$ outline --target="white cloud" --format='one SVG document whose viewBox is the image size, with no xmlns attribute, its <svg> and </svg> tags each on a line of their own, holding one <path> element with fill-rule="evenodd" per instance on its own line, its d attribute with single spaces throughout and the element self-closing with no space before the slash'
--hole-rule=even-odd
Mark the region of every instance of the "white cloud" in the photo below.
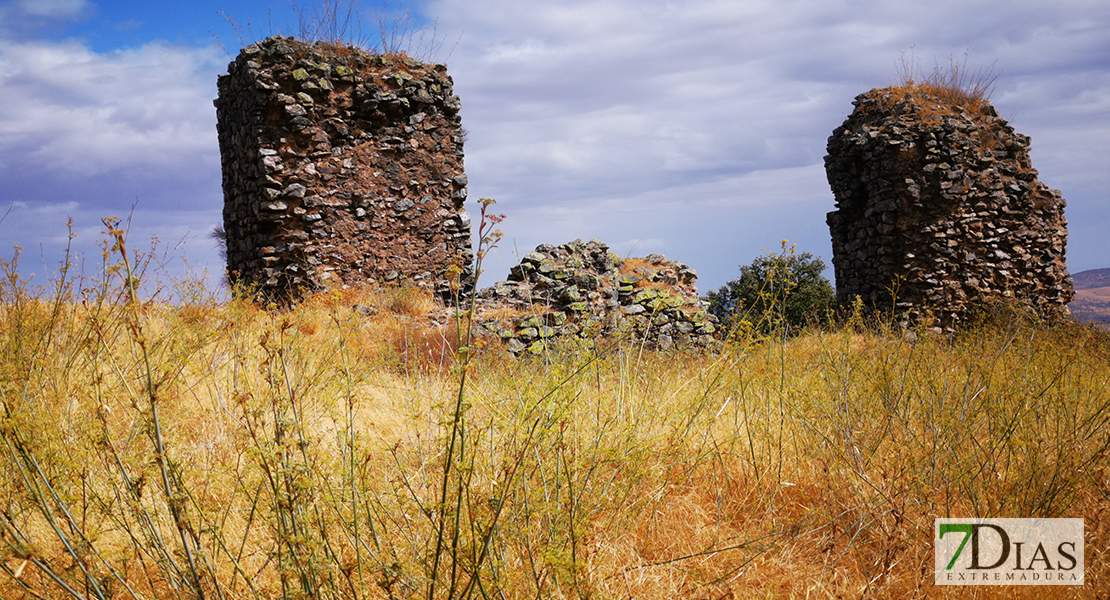
<svg viewBox="0 0 1110 600">
<path fill-rule="evenodd" d="M 20 10 L 29 16 L 52 18 L 73 18 L 81 15 L 91 8 L 92 4 L 84 0 L 21 0 L 13 4 Z"/>
<path fill-rule="evenodd" d="M 79 20 L 94 12 L 96 5 L 86 0 L 11 0 L 9 1 L 0 1 L 0 34 L 12 34 L 18 32 L 25 35 L 50 26 Z"/>
<path fill-rule="evenodd" d="M 43 269 L 57 262 L 66 243 L 66 219 L 74 218 L 74 250 L 98 263 L 102 216 L 134 214 L 133 241 L 141 246 L 154 235 L 174 244 L 190 230 L 198 239 L 188 245 L 187 255 L 220 269 L 214 248 L 203 236 L 222 219 L 219 158 L 215 127 L 215 78 L 226 63 L 215 49 L 177 47 L 159 43 L 104 54 L 92 52 L 81 41 L 21 41 L 0 38 L 0 211 L 14 206 L 6 222 L 0 225 L 0 252 L 7 253 L 11 243 L 20 243 Z"/>
<path fill-rule="evenodd" d="M 1046 184 L 1063 190 L 1073 224 L 1069 255 L 1074 269 L 1107 266 L 1101 236 L 1110 216 L 1102 191 L 1110 187 L 1104 156 L 1110 155 L 1110 4 L 1093 0 L 1010 0 L 939 0 L 930 3 L 878 0 L 438 0 L 427 5 L 427 15 L 436 18 L 469 133 L 466 160 L 472 197 L 495 197 L 506 214 L 504 248 L 490 256 L 487 280 L 503 277 L 513 262 L 513 242 L 521 254 L 540 244 L 598 237 L 620 249 L 663 252 L 700 270 L 703 290 L 720 285 L 759 253 L 785 237 L 828 260 L 831 252 L 824 214 L 833 208 L 822 165 L 827 137 L 848 115 L 854 95 L 895 80 L 902 53 L 928 70 L 968 51 L 971 68 L 994 64 L 1000 76 L 993 104 L 1019 131 L 1032 135 L 1034 163 Z M 154 44 L 112 53 L 94 53 L 81 42 L 18 41 L 0 34 L 0 207 L 18 199 L 29 208 L 0 226 L 0 241 L 24 241 L 27 247 L 59 236 L 67 213 L 80 220 L 83 241 L 94 239 L 103 214 L 125 215 L 137 198 L 136 233 L 176 239 L 185 229 L 199 234 L 185 252 L 218 267 L 213 247 L 202 235 L 221 218 L 220 172 L 214 110 L 215 80 L 228 60 L 215 49 Z M 0 5 L 0 29 L 31 16 L 25 6 L 37 6 L 39 20 L 72 18 L 92 6 L 83 0 L 20 0 Z"/>
<path fill-rule="evenodd" d="M 219 54 L 213 49 L 186 49 L 155 43 L 136 49 L 104 54 L 93 53 L 77 40 L 58 43 L 0 41 L 0 154 L 17 164 L 65 166 L 66 173 L 85 176 L 117 170 L 167 169 L 215 148 L 215 119 L 212 105 Z"/>
<path fill-rule="evenodd" d="M 942 0 L 938 2 L 815 0 L 691 0 L 683 2 L 648 0 L 535 1 L 507 0 L 439 0 L 428 7 L 447 39 L 464 34 L 448 63 L 463 103 L 464 124 L 468 130 L 467 165 L 473 195 L 497 197 L 509 217 L 504 229 L 526 251 L 539 242 L 561 243 L 574 238 L 652 239 L 689 254 L 683 259 L 709 273 L 730 271 L 755 256 L 720 256 L 721 245 L 702 237 L 691 242 L 676 237 L 708 229 L 705 222 L 741 218 L 746 209 L 761 225 L 743 233 L 754 237 L 743 248 L 772 246 L 784 236 L 827 259 L 831 253 L 824 217 L 834 207 L 821 166 L 828 134 L 849 114 L 854 95 L 896 81 L 900 55 L 929 71 L 954 59 L 1001 72 L 994 103 L 1005 117 L 1015 113 L 1014 127 L 1034 136 L 1035 162 L 1049 186 L 1082 180 L 1082 187 L 1063 189 L 1073 213 L 1101 200 L 1092 191 L 1110 183 L 1099 157 L 1106 156 L 1110 82 L 1103 73 L 1110 60 L 1110 5 L 1079 0 L 1047 4 L 1037 1 Z M 1096 240 L 1073 225 L 1070 256 L 1090 269 Z M 1096 209 L 1104 223 L 1110 209 Z"/>
</svg>

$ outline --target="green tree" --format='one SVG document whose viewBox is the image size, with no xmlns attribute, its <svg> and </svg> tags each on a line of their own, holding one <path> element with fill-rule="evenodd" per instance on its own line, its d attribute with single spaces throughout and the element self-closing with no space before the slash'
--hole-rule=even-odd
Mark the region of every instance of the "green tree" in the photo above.
<svg viewBox="0 0 1110 600">
<path fill-rule="evenodd" d="M 822 274 L 826 267 L 823 261 L 806 252 L 799 253 L 783 239 L 781 253 L 772 252 L 757 258 L 749 265 L 740 267 L 741 277 L 730 281 L 716 291 L 709 292 L 705 298 L 710 312 L 718 317 L 723 325 L 730 331 L 737 327 L 768 333 L 785 327 L 796 330 L 812 322 L 826 322 L 836 302 L 833 287 Z"/>
</svg>

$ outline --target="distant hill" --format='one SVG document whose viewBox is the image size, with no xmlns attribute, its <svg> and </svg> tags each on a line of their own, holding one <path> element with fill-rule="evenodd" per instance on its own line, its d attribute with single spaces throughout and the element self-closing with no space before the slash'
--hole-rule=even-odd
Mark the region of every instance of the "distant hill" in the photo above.
<svg viewBox="0 0 1110 600">
<path fill-rule="evenodd" d="M 1083 271 L 1072 275 L 1073 282 L 1076 293 L 1075 298 L 1069 306 L 1070 311 L 1074 317 L 1083 322 L 1094 322 L 1104 329 L 1110 330 L 1110 268 Z"/>
<path fill-rule="evenodd" d="M 1110 268 L 1104 268 L 1100 269 L 1094 269 L 1085 271 L 1072 275 L 1075 290 L 1085 290 L 1106 287 L 1110 287 Z"/>
</svg>

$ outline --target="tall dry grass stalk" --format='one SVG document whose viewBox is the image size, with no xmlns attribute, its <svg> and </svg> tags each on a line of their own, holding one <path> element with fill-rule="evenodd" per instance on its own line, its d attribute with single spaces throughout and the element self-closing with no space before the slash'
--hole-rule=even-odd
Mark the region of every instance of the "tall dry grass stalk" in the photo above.
<svg viewBox="0 0 1110 600">
<path fill-rule="evenodd" d="M 296 18 L 296 26 L 284 26 L 275 22 L 271 12 L 265 28 L 248 20 L 242 21 L 220 11 L 236 36 L 239 46 L 246 46 L 274 34 L 290 35 L 306 43 L 322 43 L 340 54 L 353 47 L 370 53 L 412 58 L 424 62 L 435 61 L 442 51 L 445 38 L 438 33 L 438 20 L 422 26 L 409 10 L 392 9 L 388 3 L 377 6 L 366 17 L 355 0 L 314 0 L 308 4 L 290 0 L 291 9 Z M 219 37 L 215 36 L 220 46 L 224 46 Z"/>
<path fill-rule="evenodd" d="M 989 101 L 994 91 L 999 75 L 994 72 L 994 64 L 990 68 L 970 71 L 968 65 L 968 55 L 966 52 L 961 62 L 951 57 L 946 68 L 937 63 L 931 72 L 922 71 L 912 55 L 908 60 L 902 55 L 898 70 L 898 81 L 894 87 L 907 92 L 927 95 L 951 105 L 963 106 L 973 111 L 978 110 L 981 105 Z"/>
<path fill-rule="evenodd" d="M 20 278 L 17 258 L 0 265 L 0 598 L 566 598 L 935 597 L 1095 598 L 1110 589 L 1104 549 L 1110 544 L 1110 343 L 1103 332 L 1004 314 L 951 338 L 921 334 L 913 341 L 898 330 L 851 318 L 838 327 L 789 338 L 740 332 L 719 354 L 646 351 L 640 348 L 566 345 L 530 361 L 473 351 L 464 319 L 449 361 L 399 353 L 388 333 L 424 331 L 390 291 L 356 290 L 326 293 L 289 312 L 266 311 L 242 300 L 174 305 L 131 297 L 148 254 L 122 257 L 125 242 L 111 230 L 101 276 L 82 280 L 63 267 L 50 290 L 34 290 Z M 1086 588 L 941 589 L 932 587 L 932 519 L 946 516 L 1086 517 Z"/>
</svg>

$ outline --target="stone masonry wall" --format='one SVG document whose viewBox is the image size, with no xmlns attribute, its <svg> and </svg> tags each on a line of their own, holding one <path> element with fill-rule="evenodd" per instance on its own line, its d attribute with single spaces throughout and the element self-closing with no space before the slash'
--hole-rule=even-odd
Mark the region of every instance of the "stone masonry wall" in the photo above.
<svg viewBox="0 0 1110 600">
<path fill-rule="evenodd" d="M 882 88 L 857 96 L 854 111 L 829 139 L 825 166 L 837 209 L 826 216 L 832 236 L 838 302 L 843 306 L 859 296 L 867 306 L 902 312 L 929 309 L 946 328 L 959 323 L 969 307 L 987 298 L 1016 298 L 1047 312 L 1063 311 L 1074 295 L 1064 256 L 1067 234 L 1061 194 L 1040 183 L 1029 159 L 1030 138 L 1018 133 L 985 101 L 964 106 L 943 101 L 931 95 L 902 88 Z"/>
<path fill-rule="evenodd" d="M 697 273 L 687 266 L 656 254 L 641 258 L 622 259 L 609 251 L 608 245 L 596 240 L 588 242 L 575 241 L 557 246 L 544 243 L 523 257 L 520 263 L 512 268 L 507 279 L 477 293 L 482 315 L 491 312 L 512 315 L 495 318 L 478 317 L 484 328 L 500 338 L 513 354 L 540 354 L 550 343 L 562 338 L 578 338 L 591 341 L 602 336 L 625 335 L 652 348 L 714 346 L 719 323 L 696 294 Z"/>
<path fill-rule="evenodd" d="M 445 273 L 452 263 L 471 269 L 470 217 L 463 208 L 466 193 L 459 103 L 444 65 L 426 65 L 404 57 L 371 55 L 352 48 L 304 43 L 277 35 L 244 48 L 218 81 L 217 114 L 225 199 L 224 216 L 229 280 L 255 286 L 269 299 L 294 302 L 301 294 L 332 286 L 405 279 L 440 293 L 448 292 Z"/>
</svg>

